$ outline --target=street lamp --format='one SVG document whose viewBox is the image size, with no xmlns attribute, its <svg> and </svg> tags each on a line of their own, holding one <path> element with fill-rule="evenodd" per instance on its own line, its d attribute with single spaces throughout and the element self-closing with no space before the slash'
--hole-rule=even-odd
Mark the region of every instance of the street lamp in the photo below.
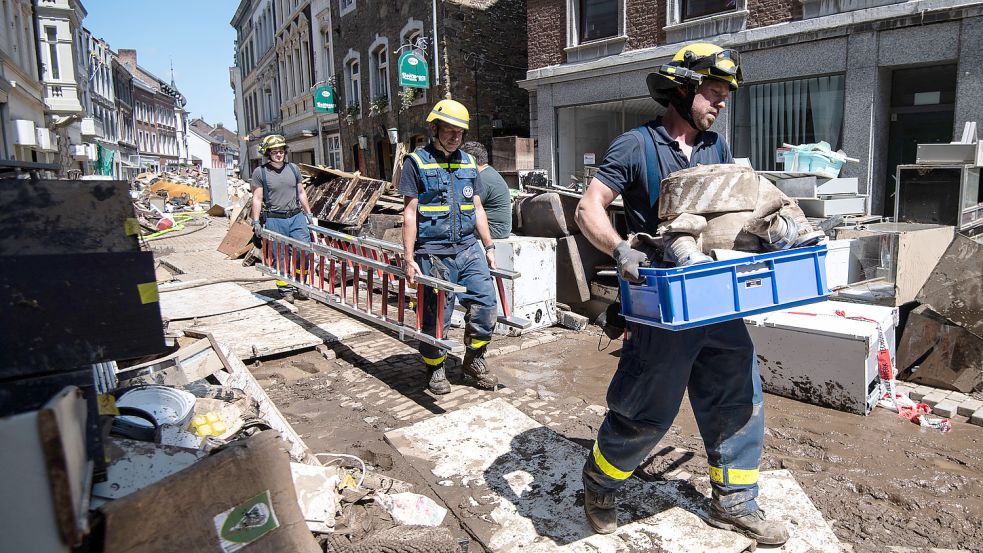
<svg viewBox="0 0 983 553">
<path fill-rule="evenodd" d="M 364 135 L 360 135 L 359 137 L 358 135 L 358 140 L 359 148 L 362 150 L 367 150 L 368 148 L 368 137 Z"/>
<path fill-rule="evenodd" d="M 398 133 L 398 128 L 388 128 L 387 131 L 389 141 L 391 145 L 395 145 L 399 142 Z"/>
</svg>

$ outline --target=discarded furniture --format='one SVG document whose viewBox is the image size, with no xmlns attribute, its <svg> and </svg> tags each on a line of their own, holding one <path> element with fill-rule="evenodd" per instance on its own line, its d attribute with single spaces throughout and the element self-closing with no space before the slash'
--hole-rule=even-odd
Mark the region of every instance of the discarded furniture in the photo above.
<svg viewBox="0 0 983 553">
<path fill-rule="evenodd" d="M 500 270 L 511 271 L 521 274 L 522 278 L 504 281 L 503 299 L 515 315 L 532 323 L 527 328 L 517 328 L 501 324 L 496 326 L 496 334 L 520 335 L 524 332 L 553 326 L 556 322 L 557 280 L 557 247 L 555 239 L 524 236 L 511 236 L 506 238 L 495 240 L 495 255 L 496 265 Z"/>
<path fill-rule="evenodd" d="M 389 183 L 380 180 L 364 177 L 356 173 L 350 173 L 330 168 L 301 164 L 302 170 L 310 175 L 305 188 L 313 215 L 320 221 L 345 226 L 357 227 L 363 224 Z"/>
</svg>

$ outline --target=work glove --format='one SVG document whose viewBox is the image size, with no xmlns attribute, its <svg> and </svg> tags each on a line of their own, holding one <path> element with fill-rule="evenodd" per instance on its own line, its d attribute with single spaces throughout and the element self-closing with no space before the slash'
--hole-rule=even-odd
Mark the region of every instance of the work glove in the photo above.
<svg viewBox="0 0 983 553">
<path fill-rule="evenodd" d="M 644 278 L 640 277 L 639 270 L 640 265 L 648 262 L 647 256 L 642 252 L 632 248 L 627 241 L 622 241 L 616 247 L 613 253 L 619 275 L 625 280 L 634 283 L 640 283 L 644 282 Z"/>
<path fill-rule="evenodd" d="M 262 225 L 259 220 L 254 220 L 252 224 L 254 235 L 259 238 L 263 229 Z"/>
<path fill-rule="evenodd" d="M 305 216 L 309 225 L 314 225 L 314 221 L 312 213 L 305 213 Z"/>
</svg>

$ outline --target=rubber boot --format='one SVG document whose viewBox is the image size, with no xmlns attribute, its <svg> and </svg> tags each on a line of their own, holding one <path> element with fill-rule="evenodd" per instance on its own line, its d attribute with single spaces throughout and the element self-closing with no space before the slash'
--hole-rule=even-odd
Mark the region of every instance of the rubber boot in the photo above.
<svg viewBox="0 0 983 553">
<path fill-rule="evenodd" d="M 498 383 L 498 378 L 490 372 L 485 361 L 485 351 L 488 345 L 484 345 L 478 348 L 467 347 L 462 368 L 463 372 L 475 380 L 479 388 L 490 390 L 494 390 Z"/>
<path fill-rule="evenodd" d="M 702 252 L 693 236 L 686 234 L 670 234 L 666 243 L 666 256 L 667 260 L 679 267 L 700 263 L 710 262 L 714 260 Z"/>
<path fill-rule="evenodd" d="M 788 529 L 784 523 L 776 521 L 767 520 L 764 513 L 760 508 L 749 513 L 737 514 L 729 513 L 719 508 L 716 502 L 712 502 L 710 507 L 708 523 L 714 527 L 741 533 L 754 540 L 760 545 L 780 545 L 785 543 L 789 537 Z"/>
<path fill-rule="evenodd" d="M 445 369 L 443 363 L 439 363 L 441 364 L 429 367 L 429 374 L 428 389 L 433 393 L 437 395 L 443 395 L 447 394 L 451 391 L 451 387 L 446 377 Z"/>
<path fill-rule="evenodd" d="M 585 483 L 584 488 L 584 508 L 587 520 L 596 533 L 601 534 L 609 534 L 614 532 L 617 528 L 617 514 L 616 493 L 601 494 L 593 492 Z"/>
</svg>

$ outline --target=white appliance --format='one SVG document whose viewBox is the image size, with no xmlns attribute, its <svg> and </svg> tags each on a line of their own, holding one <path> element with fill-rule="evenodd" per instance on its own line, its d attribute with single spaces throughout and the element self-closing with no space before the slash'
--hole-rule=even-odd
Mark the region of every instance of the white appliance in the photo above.
<svg viewBox="0 0 983 553">
<path fill-rule="evenodd" d="M 513 281 L 503 280 L 505 296 L 513 315 L 527 319 L 532 324 L 529 328 L 522 330 L 499 324 L 496 327 L 496 334 L 518 335 L 531 331 L 552 326 L 556 323 L 556 239 L 550 238 L 512 236 L 504 239 L 495 240 L 495 257 L 498 268 L 520 272 L 521 276 Z M 500 304 L 499 315 L 503 314 Z"/>
<path fill-rule="evenodd" d="M 827 301 L 750 317 L 744 319 L 754 344 L 763 389 L 768 392 L 843 411 L 865 415 L 876 405 L 879 381 L 877 363 L 878 341 L 878 322 L 883 332 L 886 344 L 895 365 L 895 331 L 898 320 L 898 308 L 833 301 Z M 852 320 L 846 317 L 863 318 L 868 320 Z M 845 317 L 837 316 L 836 311 L 842 311 Z"/>
</svg>

